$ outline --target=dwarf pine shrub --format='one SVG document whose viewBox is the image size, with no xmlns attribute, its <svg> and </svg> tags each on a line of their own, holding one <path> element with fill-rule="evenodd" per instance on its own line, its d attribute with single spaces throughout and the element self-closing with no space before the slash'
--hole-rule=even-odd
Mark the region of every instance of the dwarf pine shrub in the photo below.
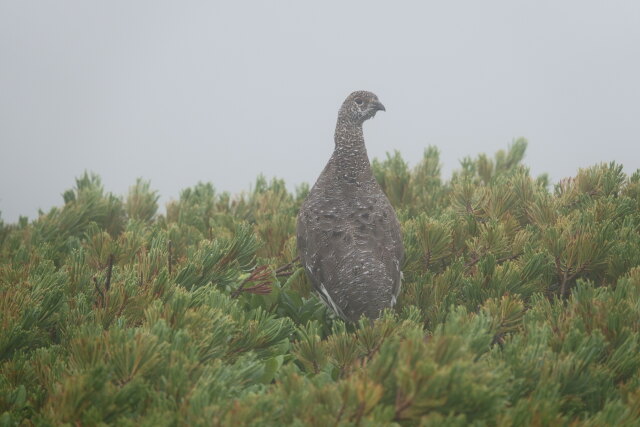
<svg viewBox="0 0 640 427">
<path fill-rule="evenodd" d="M 63 197 L 63 204 L 33 219 L 0 226 L 0 425 L 434 425 L 606 425 L 631 426 L 640 424 L 640 170 L 628 177 L 617 163 L 595 165 L 551 186 L 546 176 L 533 177 L 522 163 L 527 141 L 520 139 L 495 155 L 465 158 L 449 180 L 442 179 L 438 150 L 430 146 L 413 168 L 396 152 L 373 164 L 374 174 L 396 209 L 402 225 L 406 253 L 403 290 L 397 306 L 372 323 L 365 319 L 352 326 L 334 318 L 314 295 L 296 258 L 295 217 L 309 186 L 288 191 L 283 181 L 259 177 L 252 191 L 235 196 L 217 192 L 210 183 L 197 183 L 167 205 L 166 213 L 158 213 L 158 194 L 147 181 L 138 180 L 123 197 L 105 192 L 98 176 L 85 173 Z"/>
</svg>

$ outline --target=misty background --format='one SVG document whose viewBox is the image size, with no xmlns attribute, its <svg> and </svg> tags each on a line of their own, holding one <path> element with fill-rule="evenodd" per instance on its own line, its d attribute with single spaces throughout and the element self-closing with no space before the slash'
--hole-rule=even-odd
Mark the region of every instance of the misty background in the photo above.
<svg viewBox="0 0 640 427">
<path fill-rule="evenodd" d="M 623 164 L 628 175 L 640 167 L 640 1 L 493 1 L 417 2 L 363 1 L 162 2 L 158 1 L 0 1 L 0 213 L 4 222 L 15 222 L 20 214 L 35 219 L 38 210 L 64 204 L 61 195 L 86 170 L 100 174 L 106 190 L 124 196 L 138 176 L 148 180 L 161 196 L 161 205 L 199 181 L 212 182 L 218 191 L 238 192 L 249 189 L 259 173 L 285 179 L 290 188 L 304 182 L 313 184 L 333 150 L 333 134 L 338 108 L 350 91 L 363 89 L 375 92 L 388 110 L 364 125 L 369 156 L 381 158 L 396 149 L 414 166 L 428 145 L 439 147 L 445 179 L 464 157 L 505 149 L 516 137 L 525 136 L 530 142 L 525 161 L 535 176 L 547 172 L 553 182 L 576 173 L 578 168 L 612 160 Z"/>
</svg>

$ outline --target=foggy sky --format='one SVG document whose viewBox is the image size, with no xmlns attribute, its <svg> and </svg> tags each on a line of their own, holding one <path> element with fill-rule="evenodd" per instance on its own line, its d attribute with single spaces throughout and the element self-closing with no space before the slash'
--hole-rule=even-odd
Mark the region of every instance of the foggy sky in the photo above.
<svg viewBox="0 0 640 427">
<path fill-rule="evenodd" d="M 428 145 L 439 147 L 445 176 L 458 167 L 460 158 L 505 149 L 513 139 L 524 135 L 530 142 L 525 161 L 535 175 L 548 172 L 553 181 L 576 174 L 577 169 L 605 161 L 621 162 L 629 174 L 640 168 L 640 1 L 459 2 L 323 1 L 202 2 L 118 1 L 0 1 L 0 213 L 4 222 L 15 222 L 20 214 L 35 218 L 37 210 L 63 204 L 61 195 L 85 169 L 99 174 L 107 190 L 124 196 L 137 177 L 149 179 L 164 201 L 178 198 L 181 190 L 200 181 L 212 182 L 218 191 L 247 191 L 259 173 L 284 178 L 290 187 L 303 182 L 313 183 L 331 154 L 336 116 L 341 103 L 352 90 L 372 90 L 388 109 L 364 126 L 369 155 L 380 158 L 396 149 L 414 166 Z"/>
</svg>

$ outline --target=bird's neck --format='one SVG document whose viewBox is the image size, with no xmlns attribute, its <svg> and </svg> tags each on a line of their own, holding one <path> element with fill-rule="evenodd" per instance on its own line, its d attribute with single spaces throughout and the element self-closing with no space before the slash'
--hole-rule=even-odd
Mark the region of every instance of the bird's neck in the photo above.
<svg viewBox="0 0 640 427">
<path fill-rule="evenodd" d="M 336 149 L 342 146 L 346 147 L 359 146 L 364 147 L 364 140 L 362 124 L 358 124 L 345 120 L 338 120 L 336 127 L 334 138 L 335 139 Z"/>
<path fill-rule="evenodd" d="M 334 159 L 336 162 L 336 170 L 338 178 L 351 182 L 361 181 L 367 179 L 372 176 L 371 168 L 366 149 L 363 134 L 362 125 L 338 121 L 335 134 L 335 140 Z"/>
</svg>

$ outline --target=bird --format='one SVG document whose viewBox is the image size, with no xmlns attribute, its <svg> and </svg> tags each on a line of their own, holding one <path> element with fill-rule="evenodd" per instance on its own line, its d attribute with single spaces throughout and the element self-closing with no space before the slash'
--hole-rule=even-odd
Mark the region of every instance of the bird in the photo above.
<svg viewBox="0 0 640 427">
<path fill-rule="evenodd" d="M 355 91 L 348 96 L 339 109 L 334 139 L 335 145 L 333 153 L 299 210 L 296 227 L 297 247 L 301 263 L 313 287 L 325 304 L 343 320 L 353 323 L 358 321 L 363 315 L 371 321 L 379 317 L 384 309 L 393 307 L 396 303 L 401 287 L 401 268 L 404 257 L 401 228 L 394 209 L 374 176 L 365 146 L 362 124 L 375 116 L 378 111 L 387 111 L 374 93 L 366 91 Z"/>
</svg>

